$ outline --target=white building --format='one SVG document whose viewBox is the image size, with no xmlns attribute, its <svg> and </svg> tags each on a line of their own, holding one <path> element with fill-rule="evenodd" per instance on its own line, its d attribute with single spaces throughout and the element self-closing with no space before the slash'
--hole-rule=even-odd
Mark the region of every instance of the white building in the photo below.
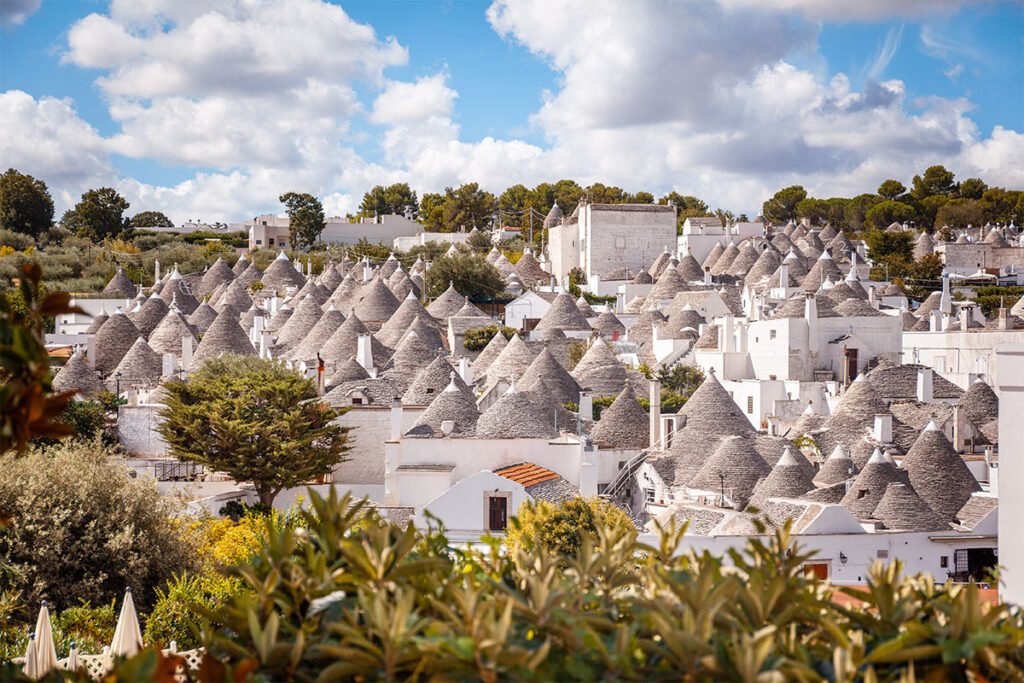
<svg viewBox="0 0 1024 683">
<path fill-rule="evenodd" d="M 1000 488 L 1011 494 L 999 497 L 1002 512 L 999 523 L 999 559 L 1003 569 L 1000 577 L 1004 583 L 1002 597 L 1009 603 L 1024 604 L 1024 536 L 1019 528 L 1024 516 L 1024 496 L 1018 495 L 1024 488 L 1024 422 L 1020 419 L 1024 412 L 1024 345 L 1018 343 L 1000 346 L 996 351 L 997 373 L 1000 379 L 997 385 L 1000 400 L 999 437 L 1001 445 L 998 471 Z"/>
<path fill-rule="evenodd" d="M 354 244 L 364 238 L 373 243 L 391 245 L 398 237 L 413 237 L 422 229 L 421 225 L 405 216 L 388 214 L 374 219 L 365 219 L 355 222 L 339 217 L 328 217 L 324 229 L 320 236 L 320 242 L 338 244 Z M 249 250 L 264 248 L 283 249 L 293 248 L 289 241 L 289 218 L 270 214 L 266 214 L 254 218 L 248 223 L 236 224 L 231 228 L 248 230 L 249 239 Z"/>
<path fill-rule="evenodd" d="M 563 220 L 561 224 L 549 228 L 549 251 L 552 267 L 551 272 L 561 284 L 573 267 L 583 268 L 589 281 L 593 276 L 602 277 L 613 269 L 625 268 L 633 272 L 648 268 L 661 253 L 676 242 L 676 208 L 672 206 L 648 204 L 590 204 L 582 200 L 571 215 Z"/>
<path fill-rule="evenodd" d="M 395 251 L 407 251 L 416 246 L 422 246 L 431 242 L 442 244 L 466 244 L 472 232 L 432 232 L 422 231 L 410 236 L 404 235 L 396 237 L 393 241 L 393 247 Z"/>
<path fill-rule="evenodd" d="M 688 249 L 698 263 L 703 263 L 713 249 L 715 244 L 721 244 L 724 248 L 730 239 L 738 243 L 744 239 L 754 237 L 765 237 L 765 225 L 761 221 L 733 223 L 728 226 L 723 226 L 717 217 L 689 217 L 684 220 L 681 233 L 677 239 L 677 254 L 684 255 Z"/>
</svg>

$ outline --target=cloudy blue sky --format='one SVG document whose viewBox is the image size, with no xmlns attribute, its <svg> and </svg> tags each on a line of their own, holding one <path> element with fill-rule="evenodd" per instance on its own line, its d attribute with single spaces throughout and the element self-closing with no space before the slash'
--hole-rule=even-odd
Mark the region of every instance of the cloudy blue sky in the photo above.
<svg viewBox="0 0 1024 683">
<path fill-rule="evenodd" d="M 712 206 L 753 213 L 779 187 L 798 182 L 820 197 L 869 191 L 890 176 L 905 181 L 931 163 L 944 163 L 961 177 L 980 176 L 995 184 L 1024 189 L 1024 2 L 970 2 L 951 0 L 551 0 L 327 2 L 316 0 L 0 0 L 0 163 L 46 179 L 62 211 L 90 186 L 114 185 L 132 201 L 132 210 L 161 209 L 175 220 L 238 221 L 267 210 L 280 211 L 276 196 L 288 189 L 318 193 L 332 215 L 352 211 L 371 185 L 405 180 L 422 193 L 475 179 L 492 191 L 566 177 L 661 193 L 673 190 L 704 197 Z"/>
</svg>

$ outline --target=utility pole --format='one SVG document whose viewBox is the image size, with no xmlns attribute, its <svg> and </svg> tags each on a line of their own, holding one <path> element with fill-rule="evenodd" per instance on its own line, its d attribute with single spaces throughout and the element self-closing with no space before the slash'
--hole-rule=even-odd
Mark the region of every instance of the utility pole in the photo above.
<svg viewBox="0 0 1024 683">
<path fill-rule="evenodd" d="M 529 209 L 529 218 L 530 222 L 529 231 L 529 242 L 532 248 L 533 242 L 533 210 L 532 205 Z"/>
</svg>

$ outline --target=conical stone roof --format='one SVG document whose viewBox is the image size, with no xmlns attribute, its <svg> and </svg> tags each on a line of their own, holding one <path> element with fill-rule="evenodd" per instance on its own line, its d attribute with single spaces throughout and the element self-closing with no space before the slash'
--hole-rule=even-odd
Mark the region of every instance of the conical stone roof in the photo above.
<svg viewBox="0 0 1024 683">
<path fill-rule="evenodd" d="M 96 356 L 95 369 L 103 375 L 109 374 L 115 370 L 118 364 L 140 335 L 138 328 L 132 322 L 118 307 L 114 314 L 110 316 L 95 335 L 95 352 Z"/>
<path fill-rule="evenodd" d="M 321 356 L 329 366 L 336 367 L 348 359 L 356 356 L 358 348 L 358 337 L 363 334 L 370 334 L 368 329 L 362 322 L 356 314 L 350 314 L 321 348 Z M 373 364 L 377 367 L 382 366 L 391 354 L 389 349 L 382 344 L 375 336 L 371 335 L 370 342 Z"/>
<path fill-rule="evenodd" d="M 486 384 L 491 385 L 500 379 L 505 379 L 510 381 L 520 378 L 533 361 L 536 355 L 516 333 L 486 371 Z"/>
<path fill-rule="evenodd" d="M 245 333 L 230 312 L 226 311 L 219 314 L 205 334 L 194 352 L 192 366 L 188 371 L 193 372 L 201 366 L 207 360 L 214 359 L 226 354 L 245 355 L 256 355 L 256 351 Z"/>
<path fill-rule="evenodd" d="M 615 449 L 643 449 L 649 446 L 650 431 L 648 414 L 639 403 L 631 386 L 627 384 L 609 407 L 602 411 L 600 418 L 591 429 L 591 438 L 603 447 Z"/>
<path fill-rule="evenodd" d="M 126 274 L 121 266 L 118 266 L 114 275 L 105 287 L 103 291 L 104 294 L 126 298 L 133 298 L 139 290 Z"/>
<path fill-rule="evenodd" d="M 315 361 L 319 352 L 337 330 L 345 322 L 345 316 L 331 304 L 313 327 L 288 355 L 293 360 L 311 362 Z"/>
<path fill-rule="evenodd" d="M 453 317 L 460 318 L 472 317 L 491 320 L 491 316 L 486 313 L 474 304 L 468 300 L 467 300 L 463 307 L 459 309 Z"/>
<path fill-rule="evenodd" d="M 968 419 L 974 426 L 979 428 L 999 418 L 999 399 L 991 387 L 980 378 L 977 378 L 957 402 Z"/>
<path fill-rule="evenodd" d="M 508 344 L 508 341 L 500 331 L 495 334 L 477 357 L 472 362 L 472 366 L 473 374 L 477 382 L 483 382 L 486 377 L 486 372 L 491 365 L 499 356 Z"/>
<path fill-rule="evenodd" d="M 725 274 L 739 253 L 739 247 L 730 239 L 722 254 L 711 268 L 711 274 L 716 277 Z"/>
<path fill-rule="evenodd" d="M 403 393 L 410 387 L 419 373 L 428 366 L 437 355 L 437 349 L 428 342 L 421 338 L 415 329 L 411 329 L 400 341 L 396 348 L 394 353 L 384 366 L 384 375 Z"/>
<path fill-rule="evenodd" d="M 597 315 L 586 298 L 581 295 L 575 302 L 582 314 L 587 318 L 593 318 Z"/>
<path fill-rule="evenodd" d="M 470 401 L 474 399 L 472 392 L 458 374 L 454 372 L 453 368 L 443 354 L 436 354 L 433 360 L 417 374 L 402 396 L 402 403 L 406 405 L 430 405 L 449 384 L 453 384 L 459 391 L 465 392 Z"/>
<path fill-rule="evenodd" d="M 888 407 L 876 389 L 862 374 L 855 379 L 841 396 L 833 412 L 822 424 L 822 431 L 814 437 L 821 451 L 831 453 L 837 445 L 842 444 L 848 452 L 862 439 L 868 434 L 873 426 L 875 414 L 888 414 Z"/>
<path fill-rule="evenodd" d="M 795 453 L 791 447 L 786 447 L 781 457 L 765 478 L 758 483 L 754 490 L 751 503 L 756 506 L 773 497 L 788 498 L 797 498 L 816 488 L 811 476 L 805 465 L 799 461 L 803 460 L 806 464 L 806 458 Z"/>
<path fill-rule="evenodd" d="M 616 396 L 626 387 L 628 378 L 627 370 L 604 341 L 600 338 L 594 340 L 590 347 L 570 373 L 579 386 L 592 392 L 594 397 L 611 396 Z"/>
<path fill-rule="evenodd" d="M 527 285 L 545 284 L 550 280 L 550 275 L 544 271 L 536 257 L 527 249 L 515 265 L 515 272 L 523 283 Z"/>
<path fill-rule="evenodd" d="M 782 257 L 774 248 L 768 247 L 761 252 L 757 259 L 747 272 L 744 281 L 747 286 L 753 286 L 769 279 L 777 270 L 782 262 Z"/>
<path fill-rule="evenodd" d="M 841 502 L 858 520 L 873 519 L 875 509 L 881 501 L 889 484 L 896 483 L 904 483 L 901 474 L 895 465 L 886 460 L 879 449 L 876 449 L 861 471 L 856 477 L 853 484 L 844 496 Z"/>
<path fill-rule="evenodd" d="M 150 347 L 159 354 L 173 353 L 179 360 L 182 355 L 182 339 L 187 336 L 192 340 L 194 346 L 197 340 L 195 333 L 179 309 L 172 306 L 159 325 L 149 336 L 147 341 Z"/>
<path fill-rule="evenodd" d="M 288 303 L 284 303 L 278 308 L 277 312 L 273 314 L 267 322 L 265 330 L 273 334 L 279 331 L 287 322 L 294 313 L 294 308 Z"/>
<path fill-rule="evenodd" d="M 647 272 L 651 275 L 653 279 L 657 280 L 668 266 L 671 261 L 671 255 L 667 247 L 656 258 L 650 267 Z"/>
<path fill-rule="evenodd" d="M 527 393 L 519 391 L 514 385 L 479 417 L 476 427 L 476 436 L 480 438 L 498 439 L 517 438 L 553 438 L 557 436 L 552 418 L 544 407 L 535 403 Z"/>
<path fill-rule="evenodd" d="M 726 274 L 739 279 L 743 279 L 747 274 L 756 262 L 760 255 L 754 245 L 753 240 L 749 239 L 743 241 L 736 258 L 734 259 L 725 273 Z"/>
<path fill-rule="evenodd" d="M 908 531 L 937 531 L 949 528 L 949 522 L 932 510 L 917 494 L 911 487 L 901 483 L 890 483 L 874 512 L 874 517 L 885 524 L 888 529 Z"/>
<path fill-rule="evenodd" d="M 826 279 L 831 279 L 835 282 L 839 282 L 844 278 L 843 274 L 827 250 L 825 250 L 819 256 L 801 284 L 806 291 L 817 291 Z"/>
<path fill-rule="evenodd" d="M 350 311 L 360 296 L 361 284 L 351 272 L 344 276 L 342 281 L 334 291 L 328 303 L 333 305 L 339 310 L 344 311 Z"/>
<path fill-rule="evenodd" d="M 81 396 L 87 398 L 93 398 L 104 392 L 105 388 L 96 373 L 87 364 L 81 349 L 76 349 L 62 368 L 57 372 L 52 381 L 53 392 L 61 392 L 75 391 Z"/>
<path fill-rule="evenodd" d="M 349 382 L 368 379 L 369 375 L 365 369 L 356 361 L 354 357 L 348 359 L 339 363 L 336 367 L 328 382 L 333 387 Z"/>
<path fill-rule="evenodd" d="M 182 278 L 175 267 L 166 283 L 159 293 L 160 298 L 168 305 L 177 305 L 184 315 L 190 315 L 199 305 L 199 301 L 191 294 Z"/>
<path fill-rule="evenodd" d="M 158 295 L 151 295 L 146 300 L 138 312 L 129 316 L 140 332 L 144 337 L 148 337 L 159 324 L 170 308 Z"/>
<path fill-rule="evenodd" d="M 233 275 L 237 277 L 243 273 L 251 263 L 245 253 L 242 253 L 231 268 Z"/>
<path fill-rule="evenodd" d="M 818 472 L 814 477 L 814 483 L 823 487 L 846 481 L 855 475 L 855 469 L 853 461 L 841 444 L 836 446 L 822 464 Z"/>
<path fill-rule="evenodd" d="M 427 310 L 434 318 L 444 321 L 458 312 L 466 302 L 466 298 L 464 297 L 455 290 L 454 284 L 450 282 L 448 288 L 438 297 L 427 306 Z"/>
<path fill-rule="evenodd" d="M 713 246 L 711 250 L 702 263 L 702 273 L 705 268 L 711 269 L 722 255 L 725 249 L 721 241 L 717 241 Z"/>
<path fill-rule="evenodd" d="M 409 327 L 418 319 L 436 327 L 435 321 L 414 295 L 408 294 L 394 313 L 380 328 L 376 335 L 381 342 L 390 347 L 395 346 Z"/>
<path fill-rule="evenodd" d="M 101 308 L 101 312 L 92 318 L 90 324 L 85 331 L 85 334 L 95 334 L 103 324 L 109 317 L 105 308 Z"/>
<path fill-rule="evenodd" d="M 333 293 L 342 281 L 344 276 L 337 269 L 333 261 L 327 261 L 322 272 L 318 283 L 325 288 L 328 292 Z"/>
<path fill-rule="evenodd" d="M 574 330 L 587 330 L 591 329 L 587 319 L 577 306 L 574 299 L 568 292 L 562 291 L 555 298 L 536 326 L 535 330 L 542 331 L 549 329 Z"/>
<path fill-rule="evenodd" d="M 447 421 L 453 422 L 451 434 L 461 436 L 473 435 L 480 415 L 475 402 L 468 392 L 457 385 L 458 375 L 451 371 L 449 384 L 433 398 L 427 408 L 418 418 L 406 435 L 412 437 L 444 437 L 443 423 Z"/>
<path fill-rule="evenodd" d="M 250 262 L 246 267 L 244 271 L 236 276 L 236 281 L 242 286 L 247 289 L 256 281 L 262 281 L 263 271 L 256 266 L 255 263 Z"/>
<path fill-rule="evenodd" d="M 525 391 L 531 391 L 538 388 L 542 379 L 559 406 L 568 403 L 578 403 L 580 396 L 580 387 L 575 380 L 554 357 L 548 348 L 543 348 L 518 380 L 518 386 Z"/>
<path fill-rule="evenodd" d="M 502 252 L 492 265 L 497 269 L 502 278 L 507 280 L 509 276 L 515 274 L 517 275 L 514 265 Z"/>
<path fill-rule="evenodd" d="M 941 430 L 932 421 L 922 432 L 907 453 L 903 461 L 903 467 L 907 471 L 910 483 L 927 505 L 945 520 L 952 520 L 974 492 L 982 489 L 962 458 L 958 455 Z"/>
<path fill-rule="evenodd" d="M 214 264 L 204 273 L 197 288 L 197 294 L 201 297 L 209 295 L 220 285 L 229 283 L 235 279 L 235 273 L 219 256 Z"/>
<path fill-rule="evenodd" d="M 380 267 L 379 274 L 382 280 L 386 281 L 399 269 L 400 263 L 394 253 L 390 253 L 388 257 Z"/>
<path fill-rule="evenodd" d="M 106 384 L 109 390 L 116 390 L 117 384 L 117 373 L 120 372 L 120 386 L 122 390 L 132 386 L 157 384 L 161 380 L 163 365 L 162 356 L 151 348 L 143 338 L 139 337 L 122 359 L 113 373 L 108 376 Z"/>
<path fill-rule="evenodd" d="M 325 288 L 320 286 L 315 279 L 309 278 L 300 290 L 295 294 L 295 298 L 299 299 L 310 296 L 314 298 L 320 306 L 326 306 L 331 293 Z"/>
<path fill-rule="evenodd" d="M 688 283 L 684 279 L 676 267 L 669 265 L 662 273 L 655 283 L 648 295 L 648 301 L 661 300 L 671 300 L 678 293 L 689 289 Z"/>
<path fill-rule="evenodd" d="M 626 330 L 625 326 L 612 310 L 606 310 L 598 315 L 596 319 L 591 323 L 593 329 L 597 330 L 603 339 L 610 340 L 618 335 L 618 338 L 623 338 Z"/>
<path fill-rule="evenodd" d="M 207 302 L 203 302 L 192 314 L 188 316 L 187 322 L 201 334 L 205 333 L 217 315 L 217 311 Z"/>
<path fill-rule="evenodd" d="M 299 345 L 316 325 L 324 314 L 319 303 L 315 296 L 307 295 L 295 307 L 294 312 L 277 332 L 275 343 L 279 350 L 286 352 Z"/>
<path fill-rule="evenodd" d="M 686 418 L 685 427 L 694 428 L 699 432 L 711 436 L 750 435 L 757 432 L 728 393 L 722 386 L 713 373 L 708 373 L 705 379 L 676 414 Z"/>
<path fill-rule="evenodd" d="M 261 277 L 261 281 L 266 289 L 277 289 L 282 295 L 288 286 L 300 288 L 305 284 L 305 277 L 296 270 L 290 259 L 281 251 L 277 257 L 271 263 Z"/>
<path fill-rule="evenodd" d="M 687 485 L 693 488 L 709 491 L 720 491 L 723 485 L 727 496 L 739 507 L 743 507 L 750 498 L 756 485 L 760 479 L 769 475 L 772 470 L 755 448 L 752 439 L 739 436 L 730 436 L 723 439 L 713 454 L 701 467 L 697 474 Z M 724 475 L 724 481 L 720 475 Z"/>
<path fill-rule="evenodd" d="M 703 281 L 703 268 L 697 261 L 688 249 L 680 260 L 676 268 L 682 279 L 687 282 L 698 282 Z"/>
<path fill-rule="evenodd" d="M 401 301 L 411 294 L 417 298 L 420 292 L 417 286 L 405 271 L 399 268 L 390 277 L 387 282 L 387 286 L 397 300 Z"/>
</svg>

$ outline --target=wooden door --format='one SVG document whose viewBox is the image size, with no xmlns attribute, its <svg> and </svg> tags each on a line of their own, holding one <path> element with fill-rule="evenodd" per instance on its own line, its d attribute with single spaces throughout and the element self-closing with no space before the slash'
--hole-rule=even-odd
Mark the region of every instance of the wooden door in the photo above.
<svg viewBox="0 0 1024 683">
<path fill-rule="evenodd" d="M 489 530 L 494 531 L 504 531 L 507 526 L 507 514 L 508 498 L 495 496 L 489 499 Z"/>
</svg>

